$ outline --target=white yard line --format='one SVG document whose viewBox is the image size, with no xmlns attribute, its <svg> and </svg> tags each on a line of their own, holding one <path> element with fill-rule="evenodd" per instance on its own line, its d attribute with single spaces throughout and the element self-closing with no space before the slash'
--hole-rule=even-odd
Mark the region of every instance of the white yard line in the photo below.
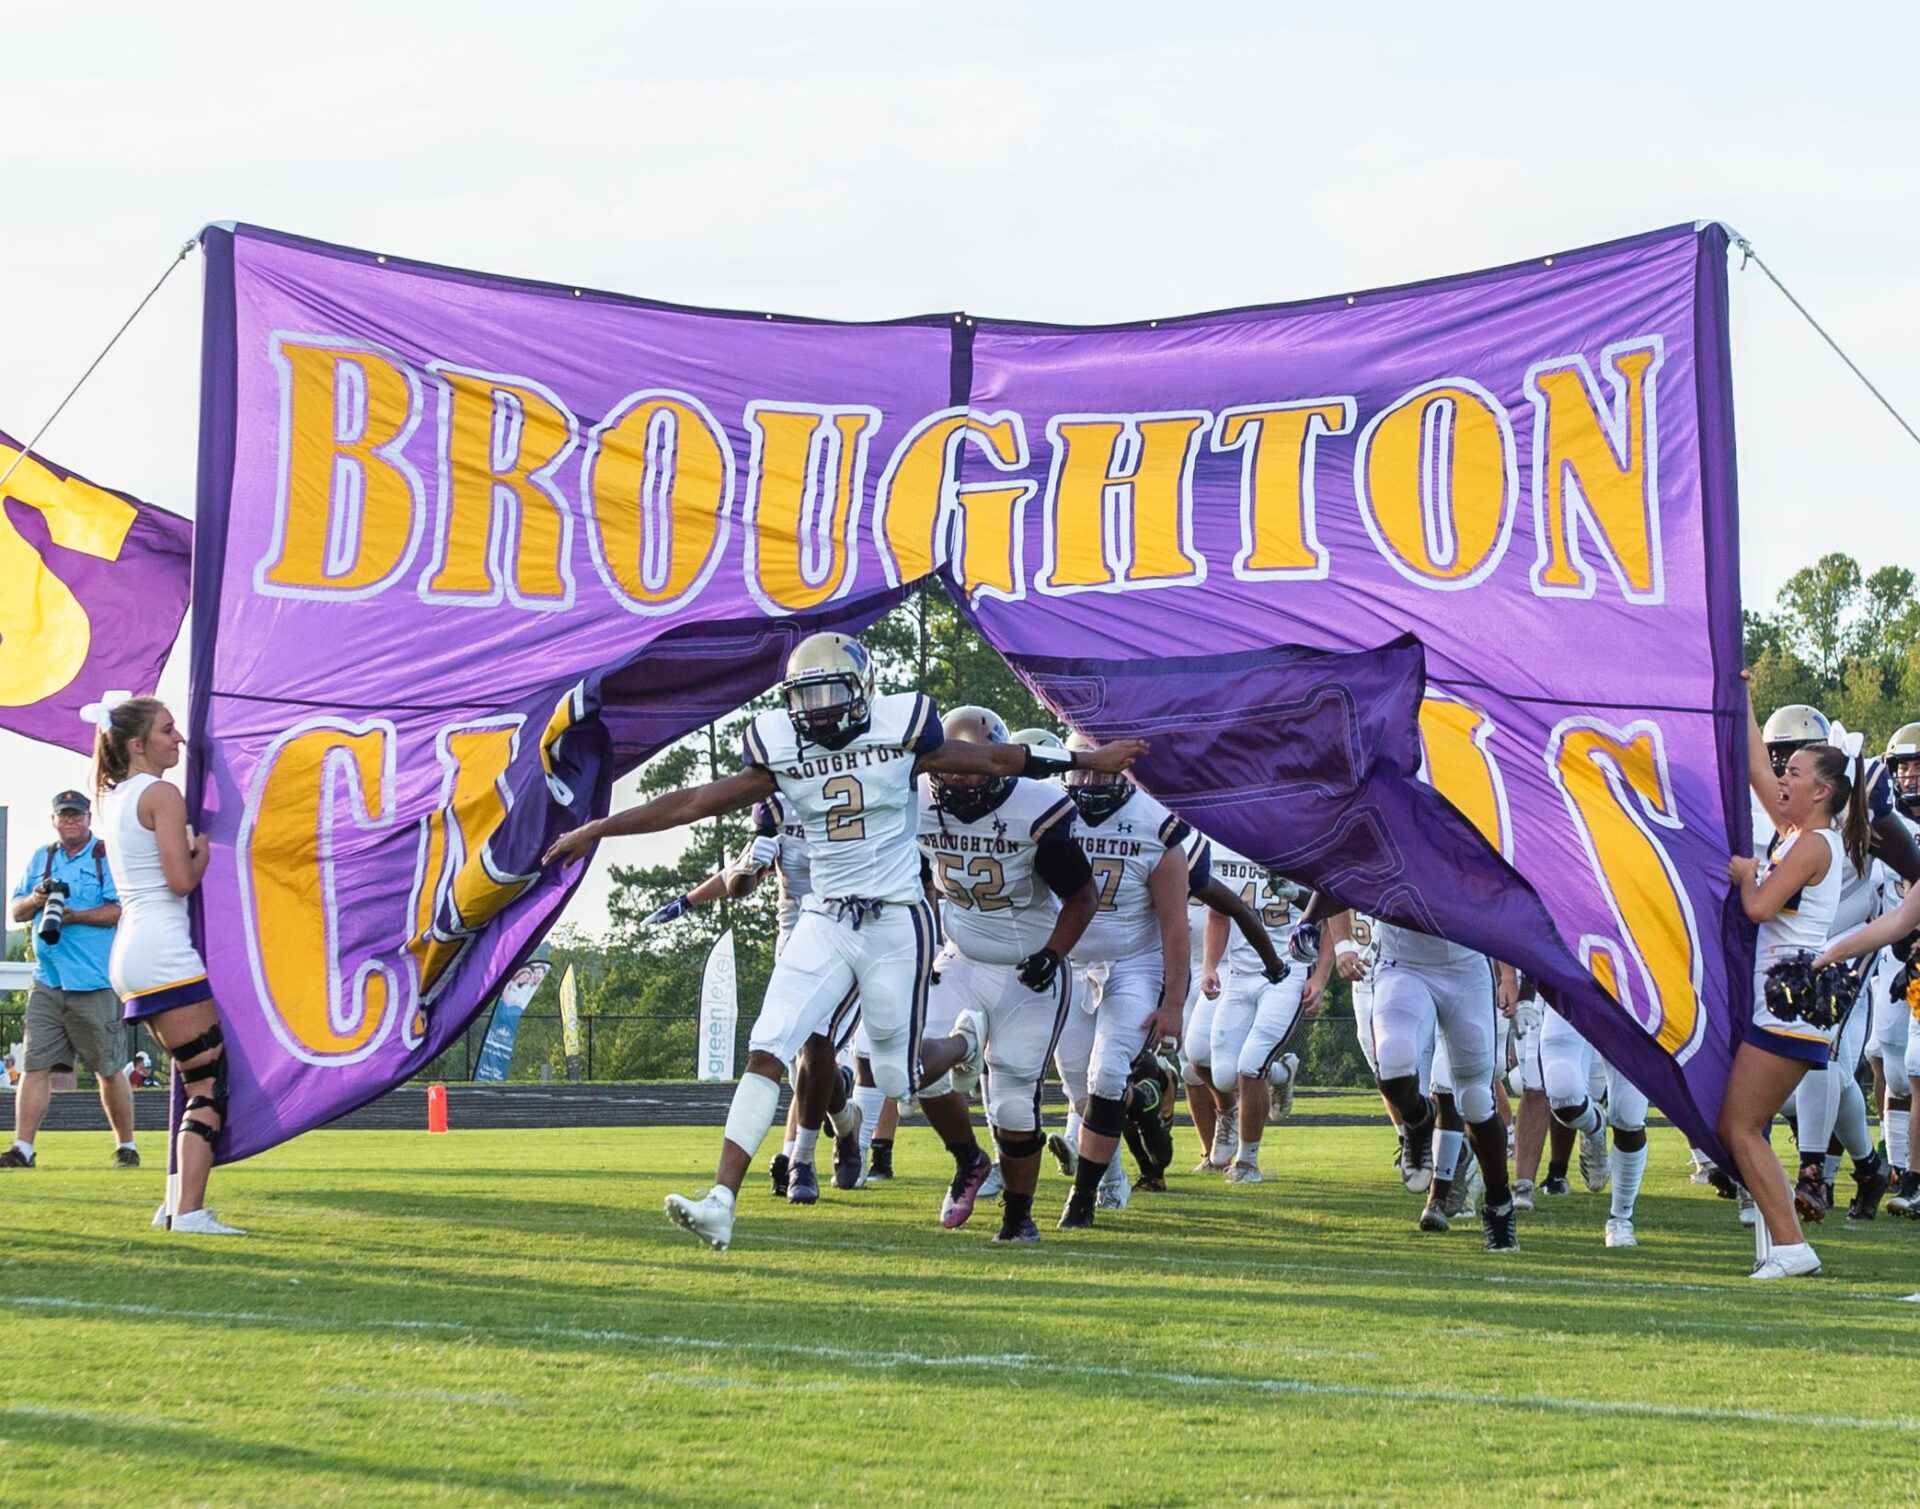
<svg viewBox="0 0 1920 1509">
<path fill-rule="evenodd" d="M 1920 1419 L 1808 1413 L 1541 1394 L 1509 1394 L 1242 1377 L 1058 1360 L 1026 1352 L 940 1354 L 752 1340 L 737 1340 L 579 1327 L 486 1327 L 463 1322 L 420 1320 L 374 1320 L 302 1316 L 253 1311 L 205 1311 L 54 1297 L 0 1296 L 0 1308 L 78 1314 L 122 1315 L 170 1321 L 237 1322 L 294 1330 L 442 1332 L 484 1340 L 514 1337 L 611 1344 L 672 1351 L 808 1358 L 862 1368 L 974 1369 L 1092 1380 L 1103 1379 L 1207 1391 L 1574 1412 L 1603 1416 L 1660 1418 L 1814 1428 L 1851 1428 L 1920 1433 Z"/>
</svg>

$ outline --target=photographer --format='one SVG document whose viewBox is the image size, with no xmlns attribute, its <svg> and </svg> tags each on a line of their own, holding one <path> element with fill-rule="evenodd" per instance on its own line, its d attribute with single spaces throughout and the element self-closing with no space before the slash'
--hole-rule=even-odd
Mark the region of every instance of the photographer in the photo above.
<svg viewBox="0 0 1920 1509">
<path fill-rule="evenodd" d="M 120 1005 L 109 978 L 108 964 L 121 907 L 104 846 L 91 833 L 91 803 L 78 790 L 60 792 L 53 801 L 53 824 L 57 839 L 34 853 L 12 894 L 11 921 L 32 925 L 36 968 L 26 1010 L 23 1072 L 15 1103 L 16 1142 L 0 1156 L 0 1169 L 35 1168 L 34 1140 L 49 1103 L 51 1070 L 57 1065 L 84 1064 L 98 1078 L 101 1102 L 116 1139 L 115 1162 L 126 1169 L 139 1166 Z"/>
</svg>

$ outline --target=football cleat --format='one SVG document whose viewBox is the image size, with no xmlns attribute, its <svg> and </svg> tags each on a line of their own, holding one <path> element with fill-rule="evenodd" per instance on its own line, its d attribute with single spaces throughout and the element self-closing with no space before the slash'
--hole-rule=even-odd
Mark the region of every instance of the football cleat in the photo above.
<svg viewBox="0 0 1920 1509">
<path fill-rule="evenodd" d="M 1233 1184 L 1256 1184 L 1263 1181 L 1263 1175 L 1258 1165 L 1248 1163 L 1236 1158 L 1224 1173 L 1225 1182 Z"/>
<path fill-rule="evenodd" d="M 883 1143 L 877 1140 L 871 1146 L 870 1162 L 867 1174 L 868 1180 L 890 1181 L 895 1177 L 892 1160 L 893 1148 L 891 1142 Z"/>
<path fill-rule="evenodd" d="M 850 1101 L 840 1114 L 840 1126 L 834 1138 L 833 1183 L 837 1189 L 850 1191 L 863 1186 L 863 1163 L 859 1139 L 861 1113 L 858 1106 Z"/>
<path fill-rule="evenodd" d="M 1134 1185 L 1134 1192 L 1146 1192 L 1165 1193 L 1168 1188 L 1163 1171 L 1157 1171 L 1150 1175 L 1144 1174 Z"/>
<path fill-rule="evenodd" d="M 1689 1182 L 1698 1185 L 1712 1184 L 1712 1176 L 1716 1169 L 1716 1165 L 1695 1149 L 1692 1155 L 1692 1168 Z"/>
<path fill-rule="evenodd" d="M 1732 1200 L 1737 1198 L 1740 1187 L 1737 1180 L 1716 1165 L 1708 1165 L 1706 1172 L 1706 1181 L 1721 1198 Z"/>
<path fill-rule="evenodd" d="M 1082 1201 L 1076 1193 L 1069 1196 L 1058 1223 L 1058 1228 L 1062 1230 L 1089 1229 L 1095 1224 L 1095 1204 L 1092 1200 Z"/>
<path fill-rule="evenodd" d="M 246 1234 L 244 1229 L 222 1223 L 210 1208 L 203 1207 L 197 1210 L 173 1215 L 170 1228 L 174 1234 L 225 1236 Z"/>
<path fill-rule="evenodd" d="M 972 1214 L 979 1192 L 992 1166 L 991 1161 L 984 1152 L 976 1149 L 973 1157 L 966 1167 L 957 1171 L 943 1199 L 939 1217 L 940 1225 L 947 1229 L 956 1229 L 965 1224 Z"/>
<path fill-rule="evenodd" d="M 1637 1240 L 1632 1220 L 1627 1218 L 1611 1218 L 1606 1222 L 1604 1237 L 1605 1246 L 1609 1248 L 1625 1248 L 1637 1246 Z"/>
<path fill-rule="evenodd" d="M 1751 1194 L 1742 1186 L 1737 1193 L 1737 1217 L 1741 1225 L 1752 1227 L 1757 1219 L 1757 1208 Z"/>
<path fill-rule="evenodd" d="M 1545 1197 L 1562 1197 L 1570 1195 L 1570 1184 L 1564 1176 L 1550 1176 L 1538 1185 L 1538 1193 Z"/>
<path fill-rule="evenodd" d="M 1519 1250 L 1515 1207 L 1510 1200 L 1498 1210 L 1490 1204 L 1483 1204 L 1480 1215 L 1485 1240 L 1484 1247 L 1488 1252 L 1509 1252 Z"/>
<path fill-rule="evenodd" d="M 1097 1189 L 1095 1208 L 1113 1211 L 1123 1211 L 1129 1206 L 1131 1195 L 1131 1184 L 1124 1165 L 1116 1155 Z"/>
<path fill-rule="evenodd" d="M 1037 1226 L 1030 1216 L 1024 1216 L 1016 1220 L 1004 1220 L 999 1230 L 991 1240 L 996 1244 L 1013 1244 L 1030 1245 L 1039 1243 L 1040 1238 Z"/>
<path fill-rule="evenodd" d="M 673 1223 L 704 1241 L 715 1250 L 726 1250 L 730 1244 L 735 1212 L 733 1204 L 711 1193 L 697 1201 L 674 1193 L 666 1197 L 665 1213 Z"/>
<path fill-rule="evenodd" d="M 1512 1186 L 1512 1199 L 1517 1211 L 1531 1212 L 1535 1210 L 1535 1183 L 1531 1180 L 1516 1180 Z"/>
<path fill-rule="evenodd" d="M 982 1201 L 998 1198 L 1003 1194 L 1005 1187 L 1002 1170 L 998 1161 L 993 1161 L 990 1172 L 978 1191 L 977 1199 Z"/>
<path fill-rule="evenodd" d="M 803 1162 L 796 1159 L 790 1163 L 787 1202 L 799 1205 L 810 1205 L 818 1202 L 820 1193 L 815 1167 L 811 1162 Z"/>
<path fill-rule="evenodd" d="M 11 1169 L 32 1169 L 37 1167 L 37 1158 L 22 1154 L 17 1146 L 9 1146 L 0 1156 L 0 1168 Z"/>
<path fill-rule="evenodd" d="M 1817 1223 L 1822 1222 L 1829 1208 L 1820 1172 L 1817 1168 L 1802 1172 L 1794 1187 L 1794 1202 L 1797 1215 L 1804 1222 Z"/>
<path fill-rule="evenodd" d="M 1589 1192 L 1597 1193 L 1606 1189 L 1610 1181 L 1610 1161 L 1608 1156 L 1606 1123 L 1602 1120 L 1592 1133 L 1584 1132 L 1579 1133 L 1578 1161 L 1584 1185 Z"/>
<path fill-rule="evenodd" d="M 1064 1135 L 1057 1133 L 1048 1134 L 1047 1143 L 1048 1149 L 1052 1154 L 1063 1177 L 1071 1179 L 1077 1173 L 1078 1159 L 1077 1152 Z"/>
<path fill-rule="evenodd" d="M 1818 1275 L 1821 1266 L 1817 1255 L 1809 1243 L 1802 1243 L 1773 1246 L 1770 1256 L 1756 1266 L 1749 1277 L 1755 1280 L 1769 1280 Z"/>
<path fill-rule="evenodd" d="M 1446 1233 L 1450 1231 L 1451 1225 L 1442 1203 L 1433 1199 L 1430 1191 L 1428 1200 L 1423 1209 L 1418 1221 L 1418 1229 L 1424 1232 L 1435 1233 Z"/>
<path fill-rule="evenodd" d="M 771 1192 L 774 1198 L 785 1199 L 788 1195 L 791 1160 L 787 1154 L 781 1153 L 772 1159 L 769 1166 Z"/>
<path fill-rule="evenodd" d="M 1239 1144 L 1237 1123 L 1233 1118 L 1236 1107 L 1222 1113 L 1217 1121 L 1213 1143 L 1209 1156 L 1216 1172 L 1224 1171 L 1237 1155 Z"/>
<path fill-rule="evenodd" d="M 1417 1134 L 1412 1135 L 1403 1127 L 1401 1133 L 1402 1144 L 1401 1175 L 1405 1188 L 1411 1193 L 1424 1193 L 1431 1187 L 1434 1171 L 1432 1165 L 1432 1138 L 1433 1120 L 1431 1115 L 1421 1126 Z"/>
<path fill-rule="evenodd" d="M 1876 1154 L 1872 1166 L 1864 1171 L 1855 1169 L 1856 1192 L 1847 1209 L 1847 1219 L 1857 1221 L 1876 1219 L 1880 1202 L 1891 1185 L 1890 1169 L 1883 1155 Z"/>
<path fill-rule="evenodd" d="M 1270 1123 L 1284 1119 L 1292 1112 L 1299 1062 L 1298 1054 L 1290 1052 L 1280 1055 L 1267 1070 L 1271 1093 L 1268 1119 Z"/>
<path fill-rule="evenodd" d="M 1920 1215 L 1915 1205 L 1920 1205 L 1920 1172 L 1910 1169 L 1900 1174 L 1896 1191 L 1886 1202 L 1886 1208 L 1892 1214 L 1904 1216 Z"/>
<path fill-rule="evenodd" d="M 137 1149 L 129 1147 L 116 1147 L 113 1156 L 115 1166 L 121 1168 L 140 1168 L 140 1158 Z"/>
</svg>

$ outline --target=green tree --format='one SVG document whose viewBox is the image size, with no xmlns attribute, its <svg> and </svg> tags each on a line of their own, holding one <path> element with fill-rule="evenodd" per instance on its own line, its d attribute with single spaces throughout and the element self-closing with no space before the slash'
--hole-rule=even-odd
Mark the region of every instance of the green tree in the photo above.
<svg viewBox="0 0 1920 1509">
<path fill-rule="evenodd" d="M 1782 588 L 1776 614 L 1793 649 L 1826 685 L 1838 685 L 1854 635 L 1850 621 L 1860 604 L 1862 588 L 1859 564 L 1843 552 L 1833 552 L 1795 573 Z"/>
</svg>

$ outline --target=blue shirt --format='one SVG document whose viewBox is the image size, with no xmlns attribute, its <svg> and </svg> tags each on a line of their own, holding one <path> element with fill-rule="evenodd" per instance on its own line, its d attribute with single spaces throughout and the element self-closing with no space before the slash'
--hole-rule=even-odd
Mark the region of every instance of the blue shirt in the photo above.
<svg viewBox="0 0 1920 1509">
<path fill-rule="evenodd" d="M 90 991 L 111 988 L 108 967 L 115 927 L 66 923 L 56 944 L 48 945 L 38 935 L 39 914 L 28 924 L 33 930 L 36 981 L 51 988 L 69 991 Z M 65 898 L 69 912 L 87 910 L 120 900 L 103 850 L 97 866 L 93 850 L 98 840 L 91 837 L 76 855 L 69 856 L 58 842 L 36 850 L 12 894 L 15 899 L 31 895 L 46 874 L 49 849 L 52 854 L 51 879 L 66 882 L 70 894 Z"/>
</svg>

